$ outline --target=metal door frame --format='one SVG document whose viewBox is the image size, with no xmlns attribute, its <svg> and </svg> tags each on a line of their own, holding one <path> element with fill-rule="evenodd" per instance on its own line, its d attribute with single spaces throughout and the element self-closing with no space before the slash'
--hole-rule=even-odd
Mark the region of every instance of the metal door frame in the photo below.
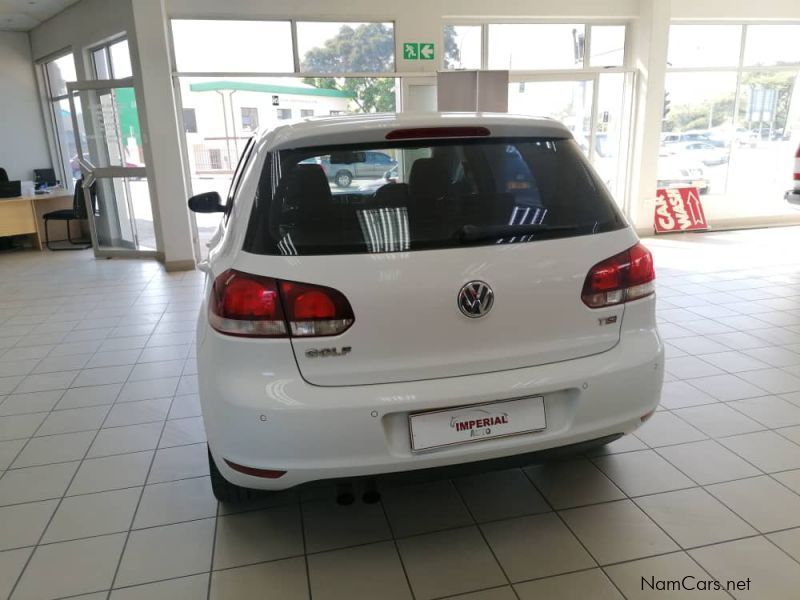
<svg viewBox="0 0 800 600">
<path fill-rule="evenodd" d="M 134 77 L 120 79 L 94 80 L 71 82 L 67 83 L 67 96 L 69 101 L 79 164 L 83 178 L 84 195 L 94 256 L 100 258 L 124 257 L 131 258 L 158 258 L 158 249 L 147 250 L 112 248 L 99 248 L 90 193 L 90 186 L 98 179 L 143 178 L 150 184 L 146 167 L 132 167 L 118 166 L 96 167 L 83 158 L 85 150 L 81 140 L 79 123 L 74 100 L 80 91 L 105 91 L 117 88 L 130 88 L 135 90 Z M 95 127 L 88 111 L 82 110 L 84 129 L 88 137 Z M 136 229 L 134 224 L 134 235 L 136 235 Z M 152 211 L 152 195 L 151 197 L 151 213 Z"/>
</svg>

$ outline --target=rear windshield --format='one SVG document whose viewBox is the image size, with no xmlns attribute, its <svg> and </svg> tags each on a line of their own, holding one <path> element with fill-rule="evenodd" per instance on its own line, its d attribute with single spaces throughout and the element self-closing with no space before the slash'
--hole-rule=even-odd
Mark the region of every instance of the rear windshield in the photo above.
<svg viewBox="0 0 800 600">
<path fill-rule="evenodd" d="M 543 239 L 602 233 L 626 226 L 606 188 L 602 185 L 573 140 L 516 138 L 500 140 L 401 142 L 366 145 L 291 149 L 272 152 L 265 162 L 243 249 L 251 253 L 277 255 L 323 255 L 353 253 L 382 253 L 449 248 L 473 245 L 528 243 Z"/>
</svg>

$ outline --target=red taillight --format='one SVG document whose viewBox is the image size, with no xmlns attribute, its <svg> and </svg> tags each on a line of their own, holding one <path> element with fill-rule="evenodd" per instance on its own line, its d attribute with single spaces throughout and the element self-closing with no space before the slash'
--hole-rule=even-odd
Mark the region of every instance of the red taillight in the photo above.
<svg viewBox="0 0 800 600">
<path fill-rule="evenodd" d="M 296 337 L 327 336 L 340 334 L 350 327 L 354 320 L 352 308 L 343 294 L 337 290 L 327 287 L 295 282 L 280 281 L 280 287 L 281 293 L 291 331 L 291 335 Z"/>
<path fill-rule="evenodd" d="M 326 336 L 341 334 L 353 323 L 354 317 L 349 302 L 340 292 L 331 288 L 303 283 L 283 281 L 272 278 L 228 270 L 215 279 L 209 301 L 209 322 L 214 329 L 224 334 L 249 337 Z"/>
<path fill-rule="evenodd" d="M 640 243 L 631 248 L 599 263 L 590 270 L 586 278 L 582 293 L 582 301 L 591 308 L 598 308 L 619 304 L 648 296 L 655 292 L 655 272 L 651 253 Z"/>
<path fill-rule="evenodd" d="M 415 139 L 445 138 L 460 137 L 484 137 L 492 135 L 487 127 L 467 126 L 460 127 L 455 126 L 453 127 L 440 127 L 412 128 L 393 130 L 386 134 L 385 139 L 390 140 Z"/>
<path fill-rule="evenodd" d="M 251 337 L 284 337 L 287 332 L 285 320 L 276 279 L 243 273 L 230 269 L 217 277 L 213 285 L 209 302 L 209 320 L 212 327 L 218 331 L 231 335 Z"/>
</svg>

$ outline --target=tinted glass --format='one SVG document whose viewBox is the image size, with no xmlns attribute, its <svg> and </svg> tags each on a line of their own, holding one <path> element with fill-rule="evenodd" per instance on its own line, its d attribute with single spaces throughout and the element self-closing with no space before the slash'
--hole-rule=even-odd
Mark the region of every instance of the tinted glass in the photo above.
<svg viewBox="0 0 800 600">
<path fill-rule="evenodd" d="M 608 193 L 591 170 L 573 139 L 519 139 L 459 142 L 431 142 L 285 150 L 270 154 L 265 163 L 243 250 L 259 254 L 298 255 L 393 252 L 505 243 L 516 243 L 610 231 L 626 226 Z M 379 150 L 390 159 L 388 165 L 369 162 L 369 150 Z"/>
</svg>

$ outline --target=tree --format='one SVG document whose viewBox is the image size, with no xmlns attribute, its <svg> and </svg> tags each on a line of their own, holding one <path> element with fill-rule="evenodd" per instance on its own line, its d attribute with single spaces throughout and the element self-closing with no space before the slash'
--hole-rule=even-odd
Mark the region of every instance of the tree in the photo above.
<svg viewBox="0 0 800 600">
<path fill-rule="evenodd" d="M 447 69 L 455 69 L 460 66 L 461 56 L 460 48 L 457 41 L 456 37 L 455 27 L 451 25 L 447 25 L 444 29 L 444 67 Z"/>
<path fill-rule="evenodd" d="M 393 30 L 380 23 L 359 24 L 356 28 L 344 24 L 335 36 L 327 40 L 323 46 L 311 48 L 302 59 L 301 67 L 304 72 L 338 74 L 350 72 L 394 72 L 394 54 L 395 46 Z M 304 79 L 305 83 L 324 89 L 335 89 L 347 92 L 360 112 L 396 112 L 395 77 L 313 77 Z M 444 32 L 444 54 L 446 69 L 460 61 L 460 50 L 458 46 L 454 27 L 446 26 Z"/>
<path fill-rule="evenodd" d="M 389 72 L 393 70 L 394 38 L 392 30 L 381 23 L 370 23 L 360 25 L 354 28 L 348 25 L 343 25 L 335 37 L 328 39 L 322 47 L 311 48 L 306 54 L 301 63 L 302 71 L 320 73 L 375 72 Z M 322 77 L 320 78 L 305 78 L 305 82 L 318 88 L 337 89 L 349 94 L 360 112 L 390 112 L 396 110 L 394 78 L 365 77 L 345 78 Z"/>
</svg>

